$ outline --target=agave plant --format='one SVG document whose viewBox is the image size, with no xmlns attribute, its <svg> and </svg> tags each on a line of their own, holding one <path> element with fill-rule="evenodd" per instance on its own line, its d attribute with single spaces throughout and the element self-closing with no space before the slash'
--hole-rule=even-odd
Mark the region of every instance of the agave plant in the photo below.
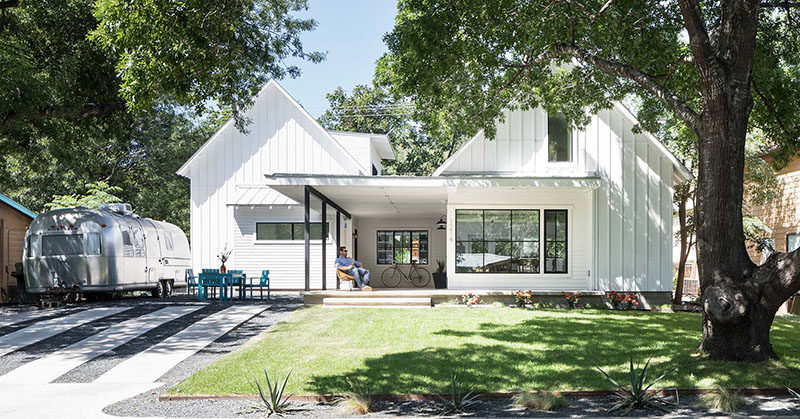
<svg viewBox="0 0 800 419">
<path fill-rule="evenodd" d="M 451 385 L 451 398 L 444 397 L 432 389 L 431 389 L 435 396 L 441 401 L 444 406 L 444 414 L 460 412 L 476 403 L 481 394 L 475 394 L 474 390 L 470 389 L 465 392 L 462 384 L 458 383 L 456 375 L 453 375 Z"/>
<path fill-rule="evenodd" d="M 265 392 L 258 380 L 253 377 L 253 386 L 258 392 L 261 401 L 253 404 L 251 411 L 262 411 L 267 413 L 267 417 L 273 414 L 282 414 L 292 410 L 290 399 L 293 394 L 285 395 L 286 386 L 291 375 L 292 371 L 287 374 L 282 383 L 278 380 L 273 384 L 267 369 L 265 368 L 266 387 L 267 391 Z"/>
<path fill-rule="evenodd" d="M 625 409 L 625 415 L 633 409 L 657 408 L 665 412 L 669 412 L 668 407 L 675 405 L 658 395 L 656 391 L 650 389 L 654 385 L 670 373 L 676 371 L 677 367 L 669 370 L 645 386 L 650 360 L 648 360 L 640 374 L 636 372 L 633 361 L 633 356 L 631 352 L 630 357 L 630 378 L 631 382 L 629 387 L 621 385 L 600 368 L 596 367 L 609 381 L 617 387 L 614 394 L 616 398 L 616 402 L 609 410 L 609 412 L 619 409 Z"/>
<path fill-rule="evenodd" d="M 787 387 L 787 389 L 794 400 L 799 401 L 800 401 L 800 394 L 792 389 Z"/>
</svg>

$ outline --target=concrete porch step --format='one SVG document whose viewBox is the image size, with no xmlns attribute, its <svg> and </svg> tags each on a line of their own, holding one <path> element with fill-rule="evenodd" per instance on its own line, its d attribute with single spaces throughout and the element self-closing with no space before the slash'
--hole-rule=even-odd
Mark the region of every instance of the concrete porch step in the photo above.
<svg viewBox="0 0 800 419">
<path fill-rule="evenodd" d="M 365 297 L 360 294 L 358 298 L 338 297 L 329 297 L 323 298 L 323 307 L 429 307 L 433 305 L 430 297 Z"/>
</svg>

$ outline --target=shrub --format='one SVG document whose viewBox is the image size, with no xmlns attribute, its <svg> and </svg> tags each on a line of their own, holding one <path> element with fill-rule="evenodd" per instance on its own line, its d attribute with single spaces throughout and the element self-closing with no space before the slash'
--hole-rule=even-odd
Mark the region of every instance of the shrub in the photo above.
<svg viewBox="0 0 800 419">
<path fill-rule="evenodd" d="M 551 411 L 568 406 L 568 403 L 566 398 L 550 393 L 523 393 L 514 397 L 513 401 L 516 405 L 529 410 Z"/>
<path fill-rule="evenodd" d="M 481 302 L 479 296 L 470 292 L 465 293 L 467 294 L 462 295 L 461 300 L 463 304 L 470 306 L 479 304 Z"/>
<path fill-rule="evenodd" d="M 344 413 L 353 414 L 366 414 L 371 412 L 373 401 L 371 391 L 365 383 L 352 380 L 348 376 L 347 381 L 350 387 L 351 391 L 345 394 L 335 402 L 336 407 Z"/>
<path fill-rule="evenodd" d="M 739 411 L 744 399 L 741 393 L 722 388 L 717 388 L 717 389 L 701 396 L 699 400 L 700 404 L 710 409 L 719 411 L 730 414 Z"/>
<path fill-rule="evenodd" d="M 632 352 L 630 355 L 630 377 L 631 383 L 629 387 L 625 387 L 621 385 L 600 368 L 596 367 L 609 381 L 617 387 L 614 394 L 616 401 L 614 405 L 609 409 L 609 412 L 619 409 L 625 409 L 625 415 L 633 409 L 656 408 L 668 413 L 670 411 L 666 408 L 673 405 L 658 395 L 656 391 L 649 389 L 654 385 L 661 380 L 668 374 L 678 369 L 674 368 L 666 372 L 645 386 L 646 379 L 650 361 L 648 360 L 641 373 L 637 373 L 634 366 Z"/>
<path fill-rule="evenodd" d="M 582 292 L 578 292 L 576 293 L 570 292 L 566 293 L 562 292 L 562 297 L 563 295 L 568 309 L 569 308 L 572 309 L 577 307 L 580 299 L 581 293 Z"/>
<path fill-rule="evenodd" d="M 450 391 L 450 398 L 444 397 L 432 389 L 432 393 L 439 399 L 444 406 L 444 414 L 460 412 L 476 403 L 481 395 L 476 393 L 471 389 L 465 392 L 462 384 L 458 383 L 456 375 L 453 374 Z"/>
<path fill-rule="evenodd" d="M 640 307 L 640 302 L 637 294 L 633 293 L 624 293 L 613 291 L 607 292 L 607 297 L 613 309 L 636 309 Z"/>
<path fill-rule="evenodd" d="M 528 305 L 533 305 L 532 292 L 529 290 L 525 291 L 521 290 L 517 290 L 515 293 L 515 299 L 517 307 L 524 307 Z"/>
</svg>

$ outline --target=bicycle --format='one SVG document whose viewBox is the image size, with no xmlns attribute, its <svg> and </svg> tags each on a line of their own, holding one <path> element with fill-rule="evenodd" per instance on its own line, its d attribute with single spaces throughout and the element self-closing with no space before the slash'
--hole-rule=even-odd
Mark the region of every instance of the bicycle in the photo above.
<svg viewBox="0 0 800 419">
<path fill-rule="evenodd" d="M 392 262 L 392 267 L 385 270 L 381 276 L 381 280 L 384 285 L 391 288 L 397 287 L 402 281 L 404 279 L 406 280 L 416 287 L 425 287 L 429 284 L 431 276 L 428 270 L 418 266 L 413 260 L 408 274 L 406 274 L 398 267 L 396 262 Z"/>
</svg>

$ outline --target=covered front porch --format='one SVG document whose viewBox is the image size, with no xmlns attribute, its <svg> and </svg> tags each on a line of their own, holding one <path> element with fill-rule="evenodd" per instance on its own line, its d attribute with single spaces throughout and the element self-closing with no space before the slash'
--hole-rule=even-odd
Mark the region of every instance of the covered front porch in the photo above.
<svg viewBox="0 0 800 419">
<path fill-rule="evenodd" d="M 336 247 L 342 245 L 371 272 L 370 285 L 378 291 L 388 289 L 382 274 L 395 263 L 406 275 L 413 269 L 412 262 L 432 275 L 437 269 L 437 260 L 444 261 L 448 278 L 447 288 L 460 297 L 459 290 L 486 289 L 509 291 L 516 289 L 536 289 L 560 294 L 562 290 L 595 290 L 591 276 L 593 257 L 593 191 L 601 185 L 598 177 L 488 177 L 482 176 L 440 177 L 352 176 L 278 174 L 266 176 L 266 185 L 303 205 L 308 225 L 313 211 L 328 221 L 333 213 Z M 492 213 L 523 214 L 535 217 L 535 237 L 503 242 L 466 245 L 457 236 L 455 222 L 457 212 L 484 208 Z M 563 241 L 569 233 L 570 247 L 563 246 L 559 272 L 548 272 L 540 262 L 540 244 L 546 241 L 543 223 L 540 229 L 539 218 L 556 211 L 563 212 Z M 323 291 L 330 289 L 327 285 L 336 255 L 323 251 L 320 259 L 311 257 L 312 236 L 307 233 L 305 243 L 305 291 L 311 291 L 313 265 L 321 266 Z M 510 249 L 528 239 L 529 255 L 514 260 Z M 415 288 L 406 280 L 397 285 L 397 289 L 410 290 Z M 434 292 L 432 278 L 426 286 L 427 292 Z M 437 293 L 437 298 L 451 298 L 450 293 Z M 343 222 L 349 226 L 346 232 L 339 227 Z M 566 231 L 567 215 L 572 230 Z M 468 231 L 463 225 L 461 235 Z"/>
</svg>

